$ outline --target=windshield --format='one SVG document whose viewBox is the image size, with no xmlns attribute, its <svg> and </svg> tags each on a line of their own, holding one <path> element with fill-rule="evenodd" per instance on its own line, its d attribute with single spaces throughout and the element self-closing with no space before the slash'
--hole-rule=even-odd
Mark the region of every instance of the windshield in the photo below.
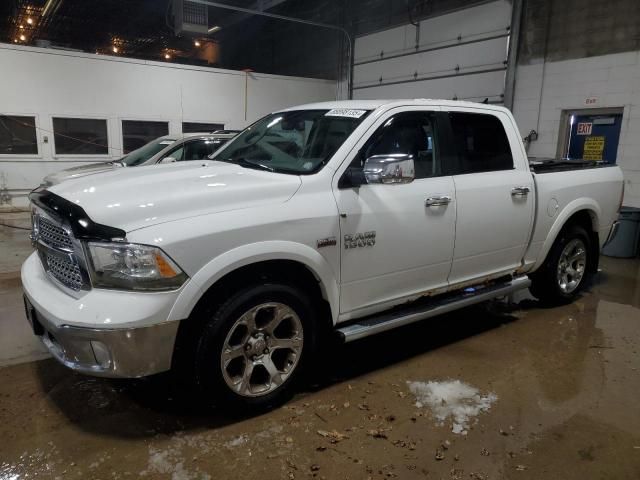
<svg viewBox="0 0 640 480">
<path fill-rule="evenodd" d="M 140 165 L 165 148 L 176 141 L 173 139 L 160 138 L 155 140 L 154 140 L 135 150 L 119 160 L 121 162 L 127 166 L 131 167 Z"/>
<path fill-rule="evenodd" d="M 361 122 L 369 112 L 365 110 L 341 109 L 331 110 L 303 110 L 282 112 L 268 115 L 245 130 L 235 138 L 224 148 L 213 156 L 213 160 L 235 163 L 246 168 L 253 168 L 292 174 L 307 174 L 316 172 L 327 162 Z"/>
</svg>

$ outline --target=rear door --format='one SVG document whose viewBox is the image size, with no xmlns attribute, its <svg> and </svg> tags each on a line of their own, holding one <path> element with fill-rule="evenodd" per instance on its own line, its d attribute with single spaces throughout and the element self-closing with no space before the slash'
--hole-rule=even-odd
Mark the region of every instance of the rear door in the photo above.
<svg viewBox="0 0 640 480">
<path fill-rule="evenodd" d="M 532 226 L 535 200 L 533 178 L 529 170 L 514 164 L 514 154 L 519 155 L 519 141 L 514 126 L 506 114 L 496 111 L 450 108 L 448 114 L 451 139 L 457 153 L 455 161 L 449 163 L 455 187 L 457 213 L 455 243 L 452 267 L 448 280 L 451 285 L 468 281 L 511 272 L 520 266 L 526 249 Z"/>
<path fill-rule="evenodd" d="M 416 179 L 408 184 L 366 184 L 356 188 L 335 186 L 334 190 L 341 217 L 341 315 L 358 316 L 380 310 L 404 298 L 446 285 L 452 259 L 455 222 L 455 199 L 453 178 L 442 173 L 441 154 L 438 136 L 438 114 L 433 111 L 411 109 L 397 113 L 390 112 L 380 118 L 372 128 L 373 133 L 356 147 L 357 152 L 351 162 L 352 168 L 360 168 L 369 156 L 385 154 L 410 154 L 414 156 Z M 428 199 L 445 198 L 439 205 L 428 205 Z"/>
</svg>

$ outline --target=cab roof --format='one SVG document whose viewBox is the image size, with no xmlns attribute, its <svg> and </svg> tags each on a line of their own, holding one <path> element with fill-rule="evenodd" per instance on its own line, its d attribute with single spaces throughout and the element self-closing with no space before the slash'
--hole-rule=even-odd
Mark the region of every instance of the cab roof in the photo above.
<svg viewBox="0 0 640 480">
<path fill-rule="evenodd" d="M 485 108 L 489 110 L 505 110 L 505 108 L 500 106 L 474 102 L 451 100 L 425 99 L 382 99 L 378 100 L 350 100 L 332 101 L 313 103 L 291 107 L 279 111 L 306 110 L 312 110 L 335 109 L 339 108 L 350 109 L 375 110 L 381 107 L 385 107 L 389 108 L 401 106 L 453 106 L 464 107 Z"/>
</svg>

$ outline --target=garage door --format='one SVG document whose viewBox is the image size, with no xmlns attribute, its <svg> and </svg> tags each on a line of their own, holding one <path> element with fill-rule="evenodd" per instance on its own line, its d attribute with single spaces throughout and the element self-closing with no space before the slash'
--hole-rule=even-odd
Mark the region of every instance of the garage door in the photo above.
<svg viewBox="0 0 640 480">
<path fill-rule="evenodd" d="M 354 60 L 354 99 L 389 98 L 435 98 L 480 101 L 487 99 L 492 103 L 502 104 L 504 99 L 505 78 L 511 16 L 511 2 L 499 0 L 420 21 L 417 26 L 410 24 L 356 38 Z"/>
</svg>

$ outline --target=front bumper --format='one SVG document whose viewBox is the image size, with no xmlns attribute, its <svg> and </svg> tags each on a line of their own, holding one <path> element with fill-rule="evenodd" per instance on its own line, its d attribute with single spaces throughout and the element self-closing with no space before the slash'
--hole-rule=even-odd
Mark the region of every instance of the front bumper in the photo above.
<svg viewBox="0 0 640 480">
<path fill-rule="evenodd" d="M 22 278 L 27 316 L 34 330 L 53 356 L 64 365 L 79 372 L 97 376 L 120 378 L 136 378 L 170 370 L 179 321 L 167 321 L 171 307 L 177 296 L 178 292 L 148 293 L 130 293 L 93 289 L 80 298 L 70 297 L 51 282 L 43 269 L 37 254 L 32 254 L 22 266 Z"/>
</svg>

